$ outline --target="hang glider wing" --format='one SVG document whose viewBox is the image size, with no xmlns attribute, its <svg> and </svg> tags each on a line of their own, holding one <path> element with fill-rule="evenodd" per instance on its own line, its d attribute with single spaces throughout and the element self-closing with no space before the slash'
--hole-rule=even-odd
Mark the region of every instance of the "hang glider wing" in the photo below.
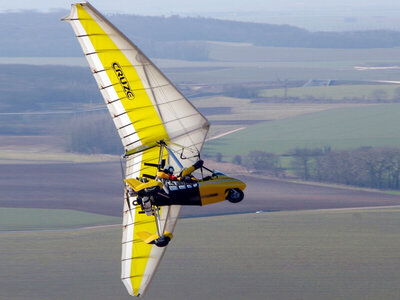
<svg viewBox="0 0 400 300">
<path fill-rule="evenodd" d="M 156 143 L 161 140 L 180 147 L 201 150 L 209 127 L 208 122 L 147 57 L 125 36 L 92 6 L 87 2 L 72 4 L 70 15 L 62 19 L 70 23 L 87 59 L 97 84 L 116 126 L 127 156 L 126 178 L 133 178 L 155 174 L 156 168 L 145 163 L 155 164 L 159 162 L 159 147 L 155 147 Z M 131 197 L 125 196 L 123 219 L 122 258 L 122 280 L 131 295 L 142 296 L 150 282 L 164 253 L 165 249 L 144 242 L 141 236 L 156 233 L 155 219 L 140 213 L 140 206 L 135 206 Z M 181 206 L 165 206 L 160 209 L 161 224 L 165 232 L 173 232 Z M 163 157 L 169 164 L 174 164 L 168 153 L 164 153 Z M 188 166 L 192 162 L 188 162 L 183 166 Z"/>
</svg>

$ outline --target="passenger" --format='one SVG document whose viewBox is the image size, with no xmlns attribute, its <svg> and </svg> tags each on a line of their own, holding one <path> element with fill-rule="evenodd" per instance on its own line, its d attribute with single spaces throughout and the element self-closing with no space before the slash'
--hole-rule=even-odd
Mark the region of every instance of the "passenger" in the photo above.
<svg viewBox="0 0 400 300">
<path fill-rule="evenodd" d="M 137 196 L 137 193 L 131 188 L 133 187 L 128 186 L 127 188 L 127 192 L 130 197 L 132 197 Z"/>
<path fill-rule="evenodd" d="M 199 181 L 198 179 L 193 176 L 192 175 L 193 172 L 198 169 L 202 167 L 204 163 L 201 159 L 196 162 L 196 163 L 189 167 L 182 170 L 179 175 L 178 177 L 178 181 L 179 180 L 187 182 L 195 182 Z"/>
</svg>

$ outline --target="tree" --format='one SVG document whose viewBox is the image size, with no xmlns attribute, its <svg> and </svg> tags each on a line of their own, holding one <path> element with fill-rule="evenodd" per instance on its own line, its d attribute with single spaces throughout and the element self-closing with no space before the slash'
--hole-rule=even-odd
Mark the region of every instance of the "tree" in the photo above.
<svg viewBox="0 0 400 300">
<path fill-rule="evenodd" d="M 322 181 L 376 188 L 383 188 L 400 189 L 400 149 L 387 147 L 381 148 L 363 147 L 358 149 L 341 151 L 333 151 L 325 153 L 316 160 L 315 167 L 315 174 L 318 174 L 318 180 Z"/>
<path fill-rule="evenodd" d="M 376 100 L 383 100 L 387 98 L 387 92 L 385 90 L 379 89 L 377 89 L 372 92 L 372 97 Z"/>
<path fill-rule="evenodd" d="M 396 100 L 394 101 L 399 102 L 400 100 L 400 87 L 399 87 L 395 89 L 394 92 L 393 100 Z"/>
<path fill-rule="evenodd" d="M 232 163 L 239 165 L 243 164 L 242 163 L 242 157 L 239 155 L 235 155 L 232 159 Z"/>
<path fill-rule="evenodd" d="M 263 151 L 251 151 L 245 158 L 245 165 L 253 169 L 261 171 L 273 172 L 274 175 L 278 175 L 280 170 L 279 161 L 279 156 L 276 155 L 271 153 L 267 153 Z"/>
<path fill-rule="evenodd" d="M 217 154 L 216 152 L 216 161 L 218 162 L 222 162 L 223 157 L 222 153 L 218 152 Z"/>
<path fill-rule="evenodd" d="M 105 113 L 99 114 L 87 114 L 76 117 L 74 117 L 66 127 L 64 131 L 66 135 L 65 142 L 65 147 L 67 151 L 74 152 L 92 154 L 100 153 L 113 154 L 119 154 L 123 153 L 122 145 L 116 129 L 109 115 Z"/>
<path fill-rule="evenodd" d="M 324 153 L 321 149 L 317 148 L 313 149 L 301 148 L 297 148 L 295 149 L 294 150 L 293 159 L 291 163 L 292 167 L 297 175 L 301 177 L 303 180 L 307 180 L 311 179 L 312 173 L 311 175 L 313 165 L 315 164 L 315 157 L 320 156 Z"/>
</svg>

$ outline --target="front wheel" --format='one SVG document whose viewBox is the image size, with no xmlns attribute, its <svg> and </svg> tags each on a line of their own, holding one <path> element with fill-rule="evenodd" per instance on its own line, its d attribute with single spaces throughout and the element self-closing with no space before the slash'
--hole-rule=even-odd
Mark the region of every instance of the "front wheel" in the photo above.
<svg viewBox="0 0 400 300">
<path fill-rule="evenodd" d="M 159 239 L 154 240 L 155 245 L 159 247 L 163 247 L 167 246 L 171 239 L 169 236 L 162 236 L 158 238 Z"/>
<path fill-rule="evenodd" d="M 230 189 L 226 198 L 229 202 L 233 203 L 237 203 L 243 200 L 244 196 L 244 192 L 237 188 L 234 189 Z"/>
</svg>

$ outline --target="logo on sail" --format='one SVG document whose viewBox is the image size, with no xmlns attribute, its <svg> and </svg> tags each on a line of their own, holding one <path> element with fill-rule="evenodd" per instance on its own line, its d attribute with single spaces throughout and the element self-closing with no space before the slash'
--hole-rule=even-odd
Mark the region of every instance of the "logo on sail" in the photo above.
<svg viewBox="0 0 400 300">
<path fill-rule="evenodd" d="M 115 61 L 112 65 L 112 67 L 122 87 L 125 94 L 129 100 L 131 100 L 135 99 L 135 96 L 124 73 L 123 72 L 121 66 L 116 62 Z"/>
</svg>

